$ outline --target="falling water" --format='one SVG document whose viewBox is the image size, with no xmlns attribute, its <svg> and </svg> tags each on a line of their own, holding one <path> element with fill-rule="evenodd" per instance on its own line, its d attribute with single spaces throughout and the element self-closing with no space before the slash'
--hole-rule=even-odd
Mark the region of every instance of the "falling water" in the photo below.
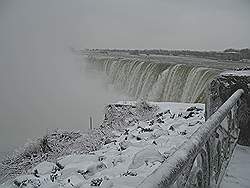
<svg viewBox="0 0 250 188">
<path fill-rule="evenodd" d="M 136 99 L 141 98 L 154 101 L 164 101 L 187 102 L 204 102 L 205 98 L 205 90 L 208 83 L 221 71 L 217 69 L 197 66 L 184 64 L 175 64 L 167 62 L 152 62 L 146 59 L 145 60 L 137 58 L 127 57 L 103 57 L 93 56 L 88 58 L 91 65 L 92 65 L 100 71 L 104 71 L 108 76 L 111 83 L 113 83 L 116 88 L 125 92 Z"/>
</svg>

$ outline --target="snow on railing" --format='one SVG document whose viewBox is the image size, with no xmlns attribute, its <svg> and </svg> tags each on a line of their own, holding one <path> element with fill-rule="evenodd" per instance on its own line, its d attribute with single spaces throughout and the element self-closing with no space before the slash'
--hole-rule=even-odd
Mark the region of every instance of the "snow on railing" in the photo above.
<svg viewBox="0 0 250 188">
<path fill-rule="evenodd" d="M 219 186 L 222 177 L 227 166 L 238 138 L 239 132 L 237 115 L 238 103 L 244 91 L 239 89 L 212 115 L 210 117 L 190 138 L 178 148 L 176 152 L 166 159 L 164 163 L 143 181 L 138 187 L 142 188 L 163 187 L 210 187 Z"/>
</svg>

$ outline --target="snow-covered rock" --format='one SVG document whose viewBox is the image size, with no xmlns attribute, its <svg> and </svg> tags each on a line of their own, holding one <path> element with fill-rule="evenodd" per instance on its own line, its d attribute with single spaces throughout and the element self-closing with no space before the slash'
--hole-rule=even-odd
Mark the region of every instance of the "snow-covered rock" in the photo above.
<svg viewBox="0 0 250 188">
<path fill-rule="evenodd" d="M 35 173 L 39 173 L 37 174 L 42 175 L 46 174 L 51 173 L 56 166 L 54 163 L 45 161 L 39 164 L 35 167 L 33 168 L 32 172 Z"/>
<path fill-rule="evenodd" d="M 140 151 L 135 154 L 130 165 L 129 164 L 129 169 L 136 169 L 140 167 L 145 164 L 149 165 L 147 164 L 150 162 L 152 163 L 157 161 L 158 162 L 163 162 L 164 160 L 164 158 L 159 151 L 154 148 L 153 146 L 150 146 Z"/>
</svg>

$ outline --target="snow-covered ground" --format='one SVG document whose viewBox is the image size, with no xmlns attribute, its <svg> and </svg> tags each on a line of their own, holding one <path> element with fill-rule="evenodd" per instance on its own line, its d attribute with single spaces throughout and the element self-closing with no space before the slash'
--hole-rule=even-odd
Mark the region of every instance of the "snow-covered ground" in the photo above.
<svg viewBox="0 0 250 188">
<path fill-rule="evenodd" d="M 203 124 L 204 120 L 204 104 L 172 103 L 148 103 L 156 108 L 150 111 L 136 108 L 144 108 L 143 104 L 138 106 L 135 102 L 119 102 L 112 105 L 119 114 L 124 116 L 126 124 L 123 128 L 114 126 L 116 129 L 110 129 L 112 137 L 107 138 L 100 148 L 92 152 L 79 154 L 79 153 L 60 157 L 53 161 L 44 161 L 36 165 L 26 173 L 8 181 L 1 185 L 0 188 L 14 188 L 18 187 L 41 188 L 76 187 L 74 188 L 96 187 L 109 188 L 113 187 L 126 188 L 130 188 L 135 187 L 139 184 L 150 174 L 161 165 L 163 161 L 167 158 Z M 235 149 L 221 185 L 222 188 L 243 188 L 250 187 L 250 147 L 237 145 Z M 116 116 L 110 117 L 106 114 L 107 121 L 106 125 L 113 122 L 115 124 L 119 123 L 113 121 Z"/>
<path fill-rule="evenodd" d="M 26 174 L 17 177 L 7 182 L 0 187 L 14 188 L 15 187 L 37 187 L 42 188 L 73 187 L 77 187 L 81 188 L 97 186 L 109 188 L 110 187 L 117 187 L 122 188 L 135 187 L 151 173 L 160 166 L 163 161 L 170 155 L 200 127 L 204 121 L 204 104 L 166 103 L 149 103 L 156 109 L 148 113 L 144 105 L 137 105 L 133 102 L 119 102 L 114 107 L 118 111 L 127 106 L 129 110 L 124 110 L 125 115 L 124 117 L 127 124 L 124 129 L 115 129 L 112 131 L 113 137 L 107 139 L 100 149 L 86 154 L 74 154 L 61 157 L 52 162 L 45 161 L 37 165 Z M 135 114 L 136 118 L 131 118 L 131 113 Z M 109 119 L 108 114 L 105 118 Z"/>
<path fill-rule="evenodd" d="M 221 184 L 221 188 L 249 188 L 250 186 L 250 147 L 237 145 L 235 149 L 231 160 L 227 169 L 224 177 Z"/>
</svg>

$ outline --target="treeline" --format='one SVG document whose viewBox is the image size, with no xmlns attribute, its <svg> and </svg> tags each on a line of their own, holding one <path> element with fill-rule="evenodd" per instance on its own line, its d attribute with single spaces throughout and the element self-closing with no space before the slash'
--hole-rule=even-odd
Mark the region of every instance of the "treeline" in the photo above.
<svg viewBox="0 0 250 188">
<path fill-rule="evenodd" d="M 249 48 L 241 49 L 235 49 L 229 48 L 231 49 L 226 49 L 223 51 L 202 51 L 182 50 L 173 50 L 153 49 L 145 49 L 141 50 L 131 49 L 87 49 L 87 51 L 93 51 L 106 54 L 109 53 L 127 53 L 131 55 L 162 55 L 183 56 L 190 56 L 195 57 L 212 59 L 217 60 L 226 60 L 235 61 L 246 60 L 250 60 L 250 50 Z"/>
</svg>

